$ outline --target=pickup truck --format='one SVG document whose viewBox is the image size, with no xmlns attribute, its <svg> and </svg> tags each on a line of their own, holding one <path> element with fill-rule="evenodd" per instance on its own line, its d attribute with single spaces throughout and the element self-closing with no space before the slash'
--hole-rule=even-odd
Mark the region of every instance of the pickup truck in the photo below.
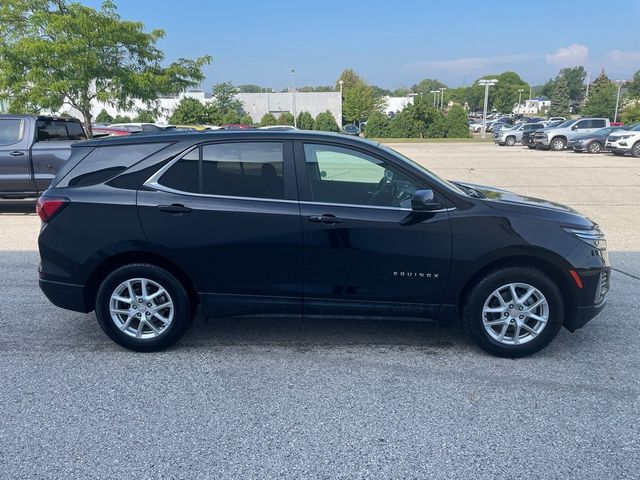
<svg viewBox="0 0 640 480">
<path fill-rule="evenodd" d="M 60 167 L 67 161 L 71 153 L 71 144 L 77 141 L 87 139 L 82 125 L 78 119 L 46 116 L 12 115 L 0 115 L 0 198 L 23 198 L 36 197 L 47 188 Z"/>
<path fill-rule="evenodd" d="M 537 148 L 542 149 L 562 150 L 567 146 L 568 142 L 578 137 L 593 133 L 597 130 L 610 126 L 610 122 L 608 118 L 581 118 L 583 119 L 568 120 L 553 128 L 546 128 L 536 131 L 534 135 L 534 143 Z"/>
</svg>

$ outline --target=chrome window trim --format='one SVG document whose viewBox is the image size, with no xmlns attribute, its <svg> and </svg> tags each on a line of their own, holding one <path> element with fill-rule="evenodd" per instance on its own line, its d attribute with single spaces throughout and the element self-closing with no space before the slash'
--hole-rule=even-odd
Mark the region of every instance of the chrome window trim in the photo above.
<svg viewBox="0 0 640 480">
<path fill-rule="evenodd" d="M 292 204 L 298 204 L 299 202 L 295 200 L 280 199 L 272 198 L 254 197 L 232 196 L 209 194 L 203 194 L 195 192 L 190 192 L 182 191 L 161 185 L 156 182 L 151 182 L 147 181 L 142 185 L 152 188 L 156 190 L 179 195 L 192 196 L 204 198 L 236 200 L 242 200 L 285 203 Z"/>
</svg>

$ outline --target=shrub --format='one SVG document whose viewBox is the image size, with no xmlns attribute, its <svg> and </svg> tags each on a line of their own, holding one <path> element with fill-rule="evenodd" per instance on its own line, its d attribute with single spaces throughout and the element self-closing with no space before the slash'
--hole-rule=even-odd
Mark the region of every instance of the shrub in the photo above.
<svg viewBox="0 0 640 480">
<path fill-rule="evenodd" d="M 365 136 L 371 138 L 382 138 L 389 137 L 389 120 L 385 114 L 376 111 L 370 115 L 366 125 L 365 132 Z"/>
<path fill-rule="evenodd" d="M 332 132 L 339 132 L 338 126 L 334 117 L 328 109 L 327 111 L 320 113 L 316 118 L 314 122 L 314 130 Z"/>
<path fill-rule="evenodd" d="M 260 122 L 260 126 L 272 126 L 277 124 L 277 120 L 275 116 L 272 113 L 268 112 L 262 118 Z"/>
<path fill-rule="evenodd" d="M 293 114 L 289 112 L 283 112 L 278 119 L 277 124 L 280 125 L 284 125 L 293 126 L 295 122 Z"/>
<path fill-rule="evenodd" d="M 297 127 L 301 129 L 308 130 L 313 130 L 314 119 L 309 112 L 303 111 L 298 115 L 297 120 Z"/>
<path fill-rule="evenodd" d="M 389 137 L 398 138 L 417 138 L 421 137 L 424 129 L 424 123 L 419 120 L 414 116 L 414 112 L 410 108 L 406 108 L 396 115 L 394 117 L 389 123 L 388 134 Z"/>
<path fill-rule="evenodd" d="M 454 105 L 449 111 L 446 117 L 446 136 L 450 138 L 465 138 L 469 137 L 468 118 L 467 114 L 461 105 Z"/>
</svg>

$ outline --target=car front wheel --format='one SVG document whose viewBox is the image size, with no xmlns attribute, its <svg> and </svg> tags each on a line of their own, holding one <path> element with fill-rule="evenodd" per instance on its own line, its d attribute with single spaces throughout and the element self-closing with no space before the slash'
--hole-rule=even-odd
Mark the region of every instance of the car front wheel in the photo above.
<svg viewBox="0 0 640 480">
<path fill-rule="evenodd" d="M 566 141 L 563 138 L 559 137 L 558 138 L 554 138 L 551 143 L 551 149 L 555 151 L 559 151 L 564 149 L 566 145 Z"/>
<path fill-rule="evenodd" d="M 588 145 L 588 152 L 593 154 L 602 152 L 602 147 L 601 143 L 597 141 L 594 141 Z"/>
<path fill-rule="evenodd" d="M 514 146 L 516 142 L 516 141 L 515 137 L 511 136 L 508 136 L 506 139 L 505 144 L 508 146 Z"/>
<path fill-rule="evenodd" d="M 544 273 L 536 269 L 527 267 L 510 267 L 497 270 L 482 278 L 471 290 L 463 306 L 463 321 L 465 329 L 478 346 L 490 353 L 498 356 L 514 358 L 533 354 L 548 345 L 557 334 L 563 323 L 564 307 L 561 293 L 553 281 Z"/>
<path fill-rule="evenodd" d="M 112 340 L 126 348 L 139 351 L 155 351 L 163 349 L 177 342 L 188 329 L 192 320 L 192 308 L 187 291 L 177 278 L 166 270 L 152 264 L 132 264 L 118 268 L 106 277 L 99 287 L 96 299 L 96 316 L 101 327 Z"/>
<path fill-rule="evenodd" d="M 638 142 L 634 144 L 631 150 L 631 152 L 632 156 L 637 158 L 640 157 L 640 142 Z"/>
</svg>

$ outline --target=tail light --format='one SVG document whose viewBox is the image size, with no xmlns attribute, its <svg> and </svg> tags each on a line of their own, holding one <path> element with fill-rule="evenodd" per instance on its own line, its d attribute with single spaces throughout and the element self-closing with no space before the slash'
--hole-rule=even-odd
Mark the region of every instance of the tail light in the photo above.
<svg viewBox="0 0 640 480">
<path fill-rule="evenodd" d="M 44 223 L 50 222 L 70 201 L 68 198 L 60 197 L 54 197 L 42 196 L 37 200 L 36 207 L 36 212 Z"/>
</svg>

